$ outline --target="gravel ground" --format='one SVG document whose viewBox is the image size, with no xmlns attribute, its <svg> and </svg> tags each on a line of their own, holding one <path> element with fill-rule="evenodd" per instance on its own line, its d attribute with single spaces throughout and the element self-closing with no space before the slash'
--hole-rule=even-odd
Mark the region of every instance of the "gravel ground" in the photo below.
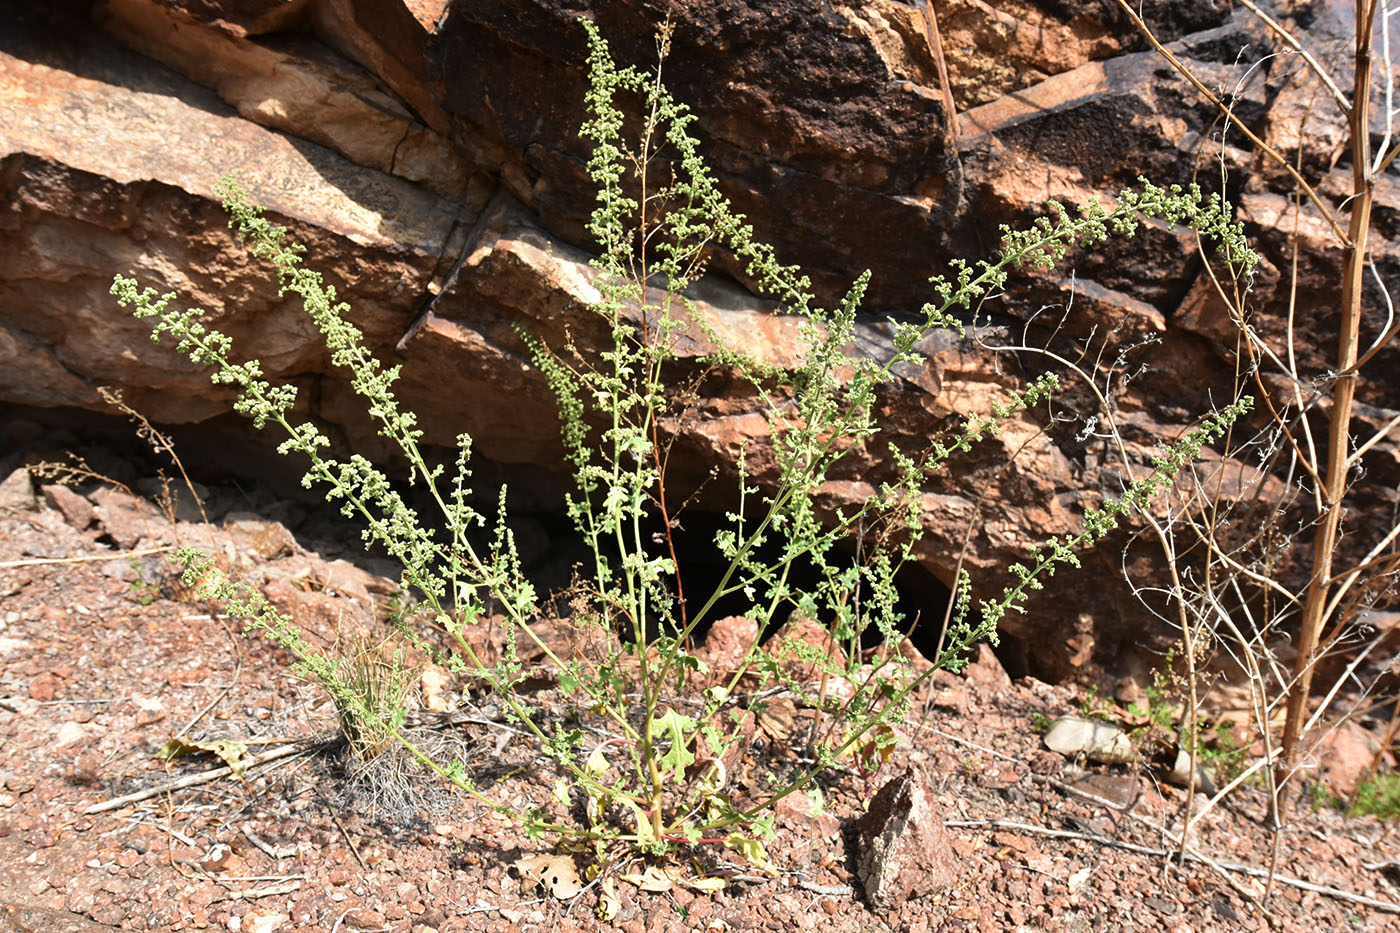
<svg viewBox="0 0 1400 933">
<path fill-rule="evenodd" d="M 1246 786 L 1200 820 L 1190 846 L 1201 858 L 1177 865 L 1165 855 L 1182 820 L 1183 793 L 1136 767 L 1089 766 L 1088 771 L 1043 748 L 1031 720 L 1077 710 L 1074 688 L 1007 678 L 987 651 L 963 678 L 939 674 L 928 683 L 892 759 L 872 781 L 840 773 L 827 784 L 828 813 L 814 817 L 795 806 L 781 810 L 770 875 L 736 862 L 729 851 L 700 853 L 706 872 L 735 876 L 719 894 L 699 893 L 679 884 L 658 894 L 619 884 L 620 913 L 608 924 L 597 920 L 598 885 L 567 901 L 549 897 L 511 869 L 517 858 L 551 851 L 478 805 L 419 779 L 426 792 L 406 800 L 377 799 L 349 780 L 333 741 L 337 719 L 324 693 L 293 676 L 286 653 L 241 635 L 207 606 L 181 599 L 152 547 L 183 540 L 208 541 L 314 632 L 327 639 L 376 632 L 390 585 L 373 574 L 303 547 L 280 525 L 250 515 L 214 530 L 190 523 L 174 526 L 109 496 L 69 500 L 52 496 L 36 509 L 0 509 L 0 930 L 30 930 L 455 931 L 489 931 L 1006 930 L 1394 930 L 1400 919 L 1382 906 L 1400 903 L 1400 845 L 1385 825 L 1300 806 L 1279 838 L 1275 883 L 1264 879 L 1274 851 L 1263 794 Z M 926 856 L 952 868 L 953 885 L 880 914 L 870 910 L 853 869 L 859 855 L 854 827 L 875 788 L 910 764 L 925 770 L 947 830 L 945 847 Z M 418 717 L 422 736 L 455 745 L 493 801 L 535 799 L 553 783 L 547 762 L 486 710 L 462 718 Z M 226 776 L 174 787 L 221 764 L 210 756 L 160 760 L 154 754 L 177 734 L 187 740 L 238 739 L 264 760 L 239 780 Z M 789 752 L 762 733 L 739 769 L 741 781 Z M 94 814 L 87 808 L 141 790 L 152 795 Z M 547 711 L 559 701 L 543 678 L 531 702 Z"/>
</svg>

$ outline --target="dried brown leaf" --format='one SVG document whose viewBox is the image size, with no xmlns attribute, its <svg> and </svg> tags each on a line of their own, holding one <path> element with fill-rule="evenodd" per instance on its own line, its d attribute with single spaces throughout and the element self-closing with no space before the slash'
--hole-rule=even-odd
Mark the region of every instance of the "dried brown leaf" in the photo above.
<svg viewBox="0 0 1400 933">
<path fill-rule="evenodd" d="M 648 865 L 642 873 L 630 873 L 621 875 L 622 880 L 632 884 L 644 891 L 659 893 L 671 890 L 682 872 L 679 868 L 664 868 L 654 865 Z"/>
<path fill-rule="evenodd" d="M 203 752 L 214 754 L 225 762 L 235 777 L 242 780 L 248 767 L 254 762 L 246 744 L 231 740 L 196 741 L 174 738 L 169 741 L 156 752 L 155 757 L 162 760 L 169 760 L 187 755 Z"/>
<path fill-rule="evenodd" d="M 793 734 L 797 712 L 796 704 L 791 699 L 776 699 L 768 702 L 756 712 L 758 727 L 773 741 L 786 744 Z"/>
<path fill-rule="evenodd" d="M 521 857 L 513 863 L 515 869 L 520 872 L 522 893 L 528 893 L 537 886 L 544 886 L 549 895 L 561 900 L 570 899 L 582 891 L 584 886 L 571 857 L 564 855 L 542 855 Z"/>
</svg>

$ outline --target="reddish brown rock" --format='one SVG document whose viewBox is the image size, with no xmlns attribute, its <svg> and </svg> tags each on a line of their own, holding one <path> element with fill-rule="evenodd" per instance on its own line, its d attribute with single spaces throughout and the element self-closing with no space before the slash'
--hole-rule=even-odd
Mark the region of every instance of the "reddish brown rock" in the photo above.
<svg viewBox="0 0 1400 933">
<path fill-rule="evenodd" d="M 974 650 L 973 658 L 965 670 L 965 676 L 972 683 L 983 689 L 997 689 L 1009 687 L 1011 683 L 1010 677 L 990 646 L 980 642 Z"/>
<path fill-rule="evenodd" d="M 871 907 L 881 912 L 895 909 L 911 898 L 924 896 L 948 889 L 956 882 L 958 860 L 933 802 L 932 789 L 925 774 L 916 766 L 910 766 L 907 770 L 891 779 L 874 796 L 869 809 L 857 825 L 857 856 L 856 871 Z"/>
<path fill-rule="evenodd" d="M 46 502 L 51 506 L 59 510 L 70 525 L 79 531 L 84 530 L 97 521 L 97 515 L 92 503 L 69 487 L 56 484 L 43 485 L 40 490 Z"/>
<path fill-rule="evenodd" d="M 341 638 L 361 637 L 369 632 L 374 620 L 374 609 L 324 592 L 310 591 L 285 578 L 277 577 L 264 584 L 263 593 L 277 610 L 292 617 L 301 628 L 332 644 Z"/>
<path fill-rule="evenodd" d="M 359 930 L 374 930 L 384 927 L 386 918 L 381 912 L 356 906 L 348 909 L 343 914 L 346 926 Z"/>
<path fill-rule="evenodd" d="M 451 199 L 464 194 L 471 168 L 453 149 L 450 140 L 422 124 L 408 105 L 382 86 L 374 74 L 309 37 L 287 32 L 274 42 L 236 35 L 223 26 L 202 22 L 191 12 L 152 0 L 107 0 L 96 8 L 95 20 L 132 48 L 166 64 L 214 91 L 249 121 L 301 137 L 340 152 L 356 164 L 405 178 Z"/>
<path fill-rule="evenodd" d="M 1348 720 L 1338 724 L 1324 735 L 1316 752 L 1323 778 L 1333 792 L 1347 799 L 1352 798 L 1360 781 L 1372 773 L 1372 765 L 1378 761 L 1379 741 L 1369 730 L 1355 721 Z M 1390 755 L 1379 755 L 1379 763 L 1384 765 Z"/>
<path fill-rule="evenodd" d="M 241 548 L 251 552 L 260 561 L 271 561 L 294 553 L 297 548 L 296 541 L 286 527 L 277 522 L 267 520 L 253 513 L 235 512 L 226 516 L 223 522 L 223 528 Z"/>
<path fill-rule="evenodd" d="M 819 842 L 811 848 L 819 852 L 822 847 L 821 843 L 830 843 L 837 838 L 841 827 L 841 822 L 811 797 L 803 793 L 793 793 L 782 799 L 774 806 L 774 810 L 785 824 L 799 834 L 800 838 L 809 838 Z"/>
<path fill-rule="evenodd" d="M 29 683 L 29 697 L 36 702 L 49 702 L 54 700 L 63 683 L 61 679 L 51 672 L 45 672 L 32 679 Z"/>
<path fill-rule="evenodd" d="M 34 494 L 32 478 L 27 468 L 20 467 L 10 472 L 0 484 L 0 507 L 16 511 L 38 509 L 38 501 Z"/>
<path fill-rule="evenodd" d="M 695 653 L 696 657 L 708 665 L 712 674 L 721 677 L 735 670 L 758 635 L 757 623 L 745 616 L 730 616 L 714 621 Z"/>
<path fill-rule="evenodd" d="M 774 657 L 784 661 L 790 673 L 798 680 L 804 682 L 819 680 L 823 677 L 823 668 L 816 662 L 802 661 L 800 652 L 812 652 L 814 657 L 823 658 L 837 670 L 844 669 L 845 655 L 841 645 L 835 641 L 828 627 L 807 618 L 795 618 L 782 625 L 764 644 L 764 650 Z"/>
<path fill-rule="evenodd" d="M 139 500 L 124 490 L 108 487 L 101 487 L 92 494 L 96 515 L 103 531 L 120 548 L 133 548 L 143 541 L 154 537 L 159 527 L 163 524 L 150 505 Z"/>
</svg>

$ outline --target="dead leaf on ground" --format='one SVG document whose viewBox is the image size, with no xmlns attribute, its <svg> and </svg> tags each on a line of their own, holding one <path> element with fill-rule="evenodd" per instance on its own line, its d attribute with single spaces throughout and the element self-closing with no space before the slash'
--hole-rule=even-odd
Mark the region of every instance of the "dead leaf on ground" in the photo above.
<svg viewBox="0 0 1400 933">
<path fill-rule="evenodd" d="M 714 893 L 723 889 L 728 882 L 727 878 L 719 876 L 706 876 L 688 879 L 681 879 L 680 883 L 694 890 L 706 893 Z"/>
<path fill-rule="evenodd" d="M 254 762 L 248 751 L 247 744 L 231 740 L 203 741 L 193 741 L 176 738 L 170 740 L 154 754 L 157 759 L 168 760 L 202 752 L 214 754 L 225 762 L 235 777 L 242 780 L 247 770 Z"/>
<path fill-rule="evenodd" d="M 616 893 L 615 880 L 610 877 L 603 880 L 598 903 L 595 908 L 595 913 L 600 921 L 609 922 L 616 918 L 622 908 Z"/>
<path fill-rule="evenodd" d="M 777 873 L 767 855 L 766 850 L 760 841 L 732 833 L 724 842 L 725 846 L 738 853 L 747 861 L 756 867 L 773 874 Z"/>
<path fill-rule="evenodd" d="M 786 744 L 793 734 L 797 710 L 796 704 L 791 699 L 777 699 L 766 703 L 756 709 L 757 722 L 760 729 L 773 741 Z"/>
<path fill-rule="evenodd" d="M 630 873 L 619 875 L 622 879 L 644 891 L 660 893 L 670 890 L 681 876 L 681 869 L 676 867 L 664 868 L 654 865 L 648 865 L 642 873 Z"/>
<path fill-rule="evenodd" d="M 557 899 L 566 900 L 575 896 L 583 890 L 584 886 L 571 857 L 564 855 L 537 855 L 520 858 L 512 866 L 521 874 L 521 893 L 528 893 L 537 886 L 543 885 L 548 893 Z"/>
</svg>

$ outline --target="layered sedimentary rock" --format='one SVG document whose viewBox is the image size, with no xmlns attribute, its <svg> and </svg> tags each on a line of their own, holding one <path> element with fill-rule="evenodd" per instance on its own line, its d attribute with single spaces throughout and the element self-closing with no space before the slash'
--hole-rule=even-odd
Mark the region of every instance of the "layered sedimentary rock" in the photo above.
<svg viewBox="0 0 1400 933">
<path fill-rule="evenodd" d="M 1111 1 L 781 2 L 430 0 L 106 0 L 3 13 L 0 45 L 0 401 L 31 407 L 104 409 L 95 387 L 117 385 L 136 408 L 167 424 L 215 420 L 230 411 L 230 396 L 150 340 L 107 294 L 113 273 L 124 272 L 205 309 L 270 376 L 299 385 L 304 412 L 333 429 L 339 445 L 388 458 L 302 313 L 234 243 L 211 191 L 229 172 L 309 249 L 377 351 L 405 368 L 400 392 L 435 445 L 470 432 L 478 453 L 509 472 L 531 470 L 540 508 L 565 478 L 552 399 L 515 331 L 520 325 L 546 338 L 602 339 L 578 310 L 595 295 L 585 223 L 594 202 L 578 130 L 586 81 L 580 13 L 594 19 L 622 62 L 651 63 L 656 25 L 669 16 L 675 32 L 664 80 L 697 113 L 696 132 L 725 192 L 785 261 L 803 264 L 824 301 L 834 301 L 864 268 L 874 271 L 859 343 L 880 353 L 888 316 L 913 312 L 948 259 L 994 252 L 1000 223 L 1025 224 L 1044 200 L 1101 197 L 1145 174 L 1162 183 L 1218 177 L 1221 154 L 1232 172 L 1227 188 L 1267 255 L 1251 304 L 1265 333 L 1281 333 L 1290 286 L 1284 274 L 1296 206 L 1282 177 L 1232 137 L 1212 145 L 1216 116 L 1141 39 Z M 1115 420 L 1138 467 L 1234 387 L 1233 331 L 1189 233 L 1156 222 L 1134 239 L 1076 256 L 1074 277 L 1022 275 L 965 341 L 944 333 L 926 340 L 927 365 L 905 370 L 880 400 L 890 439 L 911 450 L 1055 363 L 1037 349 L 1079 361 L 1112 389 Z M 1073 532 L 1083 509 L 1120 490 L 1128 468 L 1092 424 L 1093 396 L 1071 389 L 1049 418 L 1037 412 L 929 482 L 921 565 L 947 585 L 962 551 L 982 593 L 999 591 L 1004 566 L 1041 538 Z M 1348 170 L 1331 168 L 1340 131 L 1319 118 L 1300 130 L 1312 98 L 1287 61 L 1238 57 L 1265 40 L 1254 21 L 1222 2 L 1148 3 L 1150 25 L 1211 84 L 1233 88 L 1246 121 L 1297 145 L 1332 197 L 1344 196 Z M 1120 580 L 1123 563 L 1151 577 L 1153 556 L 1115 543 L 1061 582 L 1073 599 L 1040 599 L 1006 628 L 1025 668 L 1052 677 L 1093 669 L 1129 644 L 1164 634 Z M 694 296 L 706 322 L 781 367 L 796 358 L 796 322 L 753 291 L 742 270 L 721 252 Z M 740 443 L 766 437 L 757 401 L 736 384 L 712 377 L 679 437 L 684 479 L 702 480 L 714 466 L 728 479 Z M 1340 249 L 1332 232 L 1304 207 L 1300 300 L 1321 310 L 1301 321 L 1308 370 L 1326 372 Z M 852 457 L 822 492 L 824 509 L 862 501 L 890 469 L 874 448 Z M 1400 395 L 1383 382 L 1362 387 L 1363 418 L 1385 424 Z M 1400 475 L 1393 447 L 1371 455 L 1380 487 Z M 1336 41 L 1336 24 L 1322 14 L 1297 20 L 1323 43 Z M 1381 273 L 1395 271 L 1395 245 L 1383 240 L 1375 253 Z M 1229 464 L 1241 495 L 1265 479 Z M 1383 217 L 1400 208 L 1392 183 L 1378 191 Z M 1387 350 L 1376 369 L 1400 364 Z"/>
</svg>

